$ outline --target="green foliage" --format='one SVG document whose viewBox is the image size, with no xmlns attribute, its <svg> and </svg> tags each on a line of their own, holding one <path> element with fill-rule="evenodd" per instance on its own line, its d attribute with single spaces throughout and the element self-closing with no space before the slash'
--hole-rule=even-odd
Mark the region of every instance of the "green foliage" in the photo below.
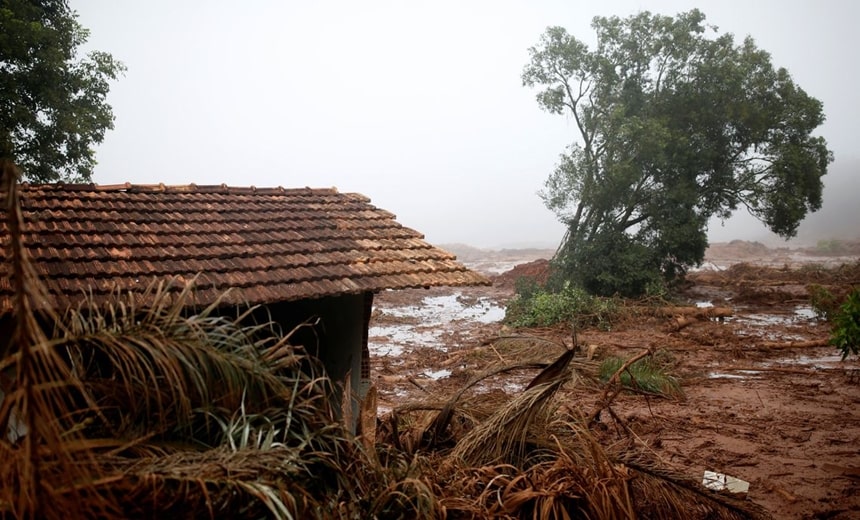
<svg viewBox="0 0 860 520">
<path fill-rule="evenodd" d="M 615 296 L 634 297 L 645 293 L 647 288 L 662 282 L 659 269 L 659 262 L 648 248 L 637 243 L 624 233 L 602 233 L 594 236 L 593 240 L 580 244 L 558 260 L 560 271 L 566 274 L 566 278 L 585 289 L 588 293 L 603 296 Z"/>
<path fill-rule="evenodd" d="M 524 298 L 530 298 L 542 289 L 541 285 L 531 277 L 521 276 L 515 282 L 515 293 Z"/>
<path fill-rule="evenodd" d="M 742 205 L 780 236 L 792 237 L 805 214 L 821 207 L 822 181 L 832 156 L 824 140 L 811 134 L 825 120 L 821 103 L 796 86 L 786 70 L 773 68 L 769 54 L 757 48 L 750 37 L 737 44 L 732 35 L 717 35 L 700 11 L 695 9 L 672 18 L 644 12 L 628 18 L 596 17 L 593 22 L 598 44 L 593 50 L 559 26 L 546 29 L 522 75 L 524 85 L 543 89 L 537 95 L 539 106 L 551 113 L 569 115 L 580 134 L 546 182 L 542 196 L 545 203 L 569 229 L 556 261 L 566 276 L 601 294 L 641 294 L 655 277 L 671 280 L 702 261 L 707 242 L 707 224 L 711 217 L 727 218 Z"/>
<path fill-rule="evenodd" d="M 827 320 L 838 312 L 841 303 L 838 297 L 825 287 L 817 284 L 812 284 L 807 287 L 810 298 L 810 304 L 817 317 L 821 319 Z"/>
<path fill-rule="evenodd" d="M 829 240 L 819 240 L 816 245 L 816 252 L 827 255 L 835 255 L 847 253 L 847 247 L 844 241 L 836 239 L 831 239 Z"/>
<path fill-rule="evenodd" d="M 568 285 L 556 292 L 539 288 L 530 293 L 516 295 L 507 305 L 505 322 L 514 327 L 535 327 L 550 326 L 561 323 L 572 323 L 579 327 L 594 326 L 608 330 L 618 313 L 618 305 L 614 299 L 593 296 L 579 287 Z"/>
<path fill-rule="evenodd" d="M 830 343 L 834 345 L 841 351 L 843 360 L 851 354 L 857 355 L 860 351 L 860 288 L 855 287 L 848 295 L 845 301 L 841 306 L 833 319 L 833 327 Z"/>
<path fill-rule="evenodd" d="M 661 351 L 656 354 L 639 360 L 630 365 L 620 376 L 621 385 L 628 389 L 662 395 L 677 396 L 681 394 L 681 387 L 677 378 L 669 374 L 668 369 L 671 362 L 667 352 Z M 601 381 L 606 382 L 623 366 L 625 360 L 618 357 L 609 357 L 602 362 L 599 371 L 599 377 Z"/>
<path fill-rule="evenodd" d="M 88 31 L 77 23 L 77 14 L 70 9 L 66 0 L 45 0 L 39 1 L 9 0 L 0 5 L 0 135 L 0 158 L 12 159 L 22 169 L 25 179 L 36 182 L 55 182 L 60 180 L 76 182 L 89 181 L 95 164 L 93 145 L 102 142 L 106 129 L 113 129 L 113 112 L 106 100 L 111 81 L 124 71 L 124 66 L 108 53 L 93 51 L 84 59 L 78 59 L 78 48 L 87 42 Z"/>
<path fill-rule="evenodd" d="M 647 283 L 645 290 L 645 297 L 649 299 L 653 302 L 668 302 L 671 298 L 669 287 L 661 280 Z"/>
</svg>

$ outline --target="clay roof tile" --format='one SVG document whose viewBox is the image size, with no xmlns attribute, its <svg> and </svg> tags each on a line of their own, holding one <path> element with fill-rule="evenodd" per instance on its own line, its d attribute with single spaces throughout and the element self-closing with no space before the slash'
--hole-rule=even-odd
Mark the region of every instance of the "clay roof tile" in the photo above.
<svg viewBox="0 0 860 520">
<path fill-rule="evenodd" d="M 19 186 L 25 225 L 24 242 L 29 249 L 37 271 L 59 306 L 78 303 L 85 292 L 92 291 L 97 300 L 108 296 L 115 286 L 141 293 L 153 279 L 167 280 L 176 275 L 189 282 L 199 272 L 197 302 L 203 305 L 213 302 L 223 290 L 232 287 L 229 302 L 257 304 L 371 291 L 416 287 L 489 284 L 487 279 L 456 262 L 454 256 L 425 242 L 423 235 L 396 222 L 393 214 L 373 206 L 367 197 L 353 193 L 339 193 L 336 189 L 235 187 L 223 185 L 114 185 L 70 184 L 36 185 L 24 183 Z M 0 313 L 10 310 L 11 288 L 5 277 L 0 278 Z M 4 211 L 0 232 L 8 233 Z"/>
</svg>

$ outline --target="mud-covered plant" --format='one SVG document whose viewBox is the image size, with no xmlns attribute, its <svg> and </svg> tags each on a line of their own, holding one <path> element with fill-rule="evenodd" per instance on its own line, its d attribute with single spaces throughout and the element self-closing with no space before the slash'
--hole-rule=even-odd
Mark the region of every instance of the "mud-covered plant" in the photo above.
<svg viewBox="0 0 860 520">
<path fill-rule="evenodd" d="M 618 303 L 612 298 L 592 296 L 579 287 L 568 284 L 557 291 L 551 291 L 539 288 L 517 294 L 507 306 L 505 321 L 510 325 L 517 327 L 534 327 L 551 326 L 563 323 L 570 323 L 580 327 L 595 326 L 605 330 L 609 329 L 618 314 Z"/>
<path fill-rule="evenodd" d="M 635 391 L 668 396 L 676 396 L 682 394 L 678 379 L 669 372 L 671 361 L 668 357 L 668 353 L 664 351 L 659 351 L 653 355 L 636 361 L 620 374 L 620 383 L 624 388 Z M 609 357 L 603 361 L 598 372 L 600 380 L 606 382 L 623 366 L 626 360 L 618 357 Z"/>
<path fill-rule="evenodd" d="M 836 314 L 833 319 L 833 325 L 830 342 L 834 345 L 841 351 L 843 361 L 850 355 L 857 355 L 860 351 L 860 288 L 855 287 L 848 295 Z"/>
<path fill-rule="evenodd" d="M 812 284 L 807 287 L 810 298 L 810 305 L 818 318 L 827 320 L 839 311 L 840 301 L 838 297 L 829 289 L 821 285 L 816 284 Z"/>
</svg>

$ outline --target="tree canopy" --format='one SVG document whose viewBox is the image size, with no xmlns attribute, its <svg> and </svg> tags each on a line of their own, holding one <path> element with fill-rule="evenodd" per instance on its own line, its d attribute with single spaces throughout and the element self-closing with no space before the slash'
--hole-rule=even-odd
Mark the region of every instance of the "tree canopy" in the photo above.
<svg viewBox="0 0 860 520">
<path fill-rule="evenodd" d="M 555 262 L 567 279 L 573 279 L 594 293 L 642 294 L 650 283 L 673 278 L 702 261 L 707 244 L 707 227 L 710 217 L 726 218 L 742 206 L 780 236 L 792 237 L 806 213 L 821 208 L 822 178 L 833 158 L 824 139 L 811 134 L 824 120 L 822 104 L 798 87 L 784 68 L 775 69 L 768 53 L 758 48 L 750 37 L 737 44 L 731 34 L 717 34 L 716 28 L 705 24 L 705 15 L 696 9 L 670 17 L 643 12 L 627 18 L 597 16 L 592 23 L 598 42 L 593 50 L 560 27 L 549 27 L 531 52 L 522 76 L 524 86 L 541 88 L 536 97 L 540 106 L 551 113 L 568 115 L 579 133 L 550 176 L 540 196 L 568 228 Z"/>
<path fill-rule="evenodd" d="M 124 66 L 109 54 L 102 52 L 92 52 L 85 58 L 79 59 L 78 50 L 87 40 L 89 32 L 77 22 L 77 14 L 70 9 L 66 0 L 1 0 L 0 8 L 0 159 L 13 161 L 19 166 L 27 180 L 38 182 L 72 181 L 85 182 L 90 180 L 95 163 L 93 145 L 102 142 L 107 129 L 113 129 L 113 110 L 106 102 L 110 82 L 124 71 Z"/>
</svg>

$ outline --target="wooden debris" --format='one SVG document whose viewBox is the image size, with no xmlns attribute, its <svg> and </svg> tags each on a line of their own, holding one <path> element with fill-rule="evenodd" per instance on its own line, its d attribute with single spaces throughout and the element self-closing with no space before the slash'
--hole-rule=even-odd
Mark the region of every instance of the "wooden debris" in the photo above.
<svg viewBox="0 0 860 520">
<path fill-rule="evenodd" d="M 703 307 L 681 306 L 663 307 L 657 308 L 655 314 L 668 317 L 675 316 L 693 316 L 699 318 L 721 318 L 733 316 L 735 311 L 731 308 L 725 307 Z"/>
<path fill-rule="evenodd" d="M 824 463 L 823 468 L 827 471 L 838 474 L 838 475 L 850 478 L 854 480 L 860 480 L 860 467 L 854 467 L 842 466 L 830 463 Z"/>
<path fill-rule="evenodd" d="M 816 339 L 814 340 L 807 340 L 784 342 L 763 342 L 758 345 L 759 348 L 770 349 L 806 348 L 823 347 L 830 345 L 828 339 Z"/>
<path fill-rule="evenodd" d="M 376 456 L 375 446 L 377 434 L 377 386 L 371 385 L 362 403 L 360 415 L 360 421 L 359 425 L 361 437 L 360 438 L 363 446 L 372 457 Z"/>
<path fill-rule="evenodd" d="M 675 332 L 679 331 L 688 326 L 692 324 L 701 321 L 697 318 L 692 316 L 680 316 L 670 320 L 667 324 L 667 329 L 671 332 Z"/>
<path fill-rule="evenodd" d="M 611 377 L 606 384 L 604 391 L 600 398 L 596 404 L 586 423 L 588 425 L 593 424 L 598 418 L 602 410 L 610 405 L 621 391 L 624 387 L 620 383 L 621 374 L 637 361 L 648 356 L 653 355 L 654 351 L 650 346 L 649 348 L 627 360 Z"/>
<path fill-rule="evenodd" d="M 705 321 L 714 318 L 722 319 L 734 315 L 734 309 L 723 307 L 662 307 L 652 310 L 656 316 L 671 317 L 667 327 L 670 332 L 676 332 L 690 325 L 699 321 Z"/>
<path fill-rule="evenodd" d="M 785 498 L 788 502 L 793 503 L 797 501 L 797 497 L 793 495 L 787 491 L 781 488 L 777 487 L 773 490 Z"/>
</svg>

